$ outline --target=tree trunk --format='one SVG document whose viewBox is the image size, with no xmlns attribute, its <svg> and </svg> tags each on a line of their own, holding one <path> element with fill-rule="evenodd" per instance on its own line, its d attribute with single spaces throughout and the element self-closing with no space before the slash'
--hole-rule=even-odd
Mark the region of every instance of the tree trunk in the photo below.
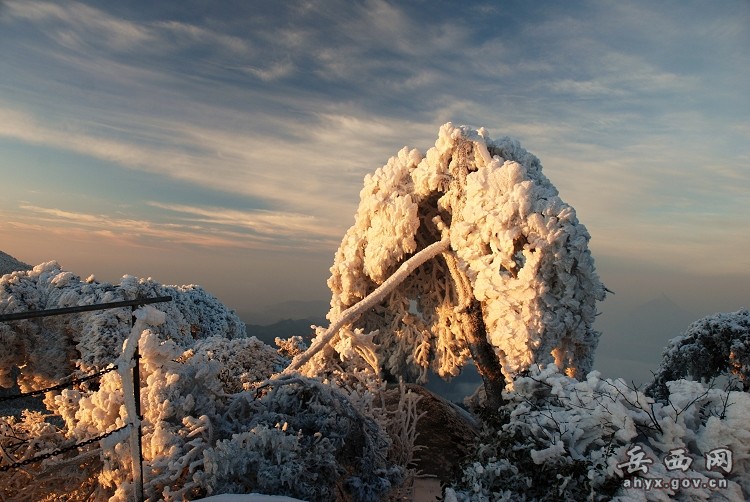
<svg viewBox="0 0 750 502">
<path fill-rule="evenodd" d="M 487 335 L 482 313 L 481 305 L 479 301 L 472 299 L 471 303 L 462 316 L 462 320 L 469 328 L 465 332 L 471 354 L 484 385 L 487 401 L 487 407 L 495 411 L 505 402 L 502 396 L 506 383 L 502 369 L 494 349 L 487 339 Z"/>
<path fill-rule="evenodd" d="M 488 341 L 481 303 L 475 298 L 468 278 L 459 266 L 455 253 L 449 250 L 443 254 L 456 287 L 456 305 L 462 310 L 461 321 L 467 327 L 464 331 L 473 360 L 483 381 L 489 409 L 497 410 L 504 402 L 502 393 L 505 388 L 505 378 L 499 361 L 493 347 Z M 467 176 L 478 169 L 476 158 L 489 156 L 488 152 L 480 153 L 472 140 L 466 140 L 456 148 L 454 156 L 449 165 L 451 175 L 449 208 L 451 215 L 451 227 L 462 220 L 462 210 L 465 204 Z"/>
</svg>

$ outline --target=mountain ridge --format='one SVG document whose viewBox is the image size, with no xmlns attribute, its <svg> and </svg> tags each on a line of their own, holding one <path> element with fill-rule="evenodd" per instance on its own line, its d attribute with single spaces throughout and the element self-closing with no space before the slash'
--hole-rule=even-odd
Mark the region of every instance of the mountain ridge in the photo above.
<svg viewBox="0 0 750 502">
<path fill-rule="evenodd" d="M 12 256 L 0 250 L 0 276 L 17 271 L 22 270 L 30 270 L 32 266 L 15 258 Z"/>
<path fill-rule="evenodd" d="M 290 300 L 268 305 L 257 310 L 243 309 L 237 309 L 237 314 L 248 324 L 264 326 L 273 324 L 282 320 L 315 319 L 324 319 L 330 307 L 328 300 Z"/>
</svg>

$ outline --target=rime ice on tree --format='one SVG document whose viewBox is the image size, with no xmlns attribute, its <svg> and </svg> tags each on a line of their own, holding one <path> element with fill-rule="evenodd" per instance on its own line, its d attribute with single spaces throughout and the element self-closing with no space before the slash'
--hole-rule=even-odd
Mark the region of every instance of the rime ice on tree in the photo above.
<svg viewBox="0 0 750 502">
<path fill-rule="evenodd" d="M 365 369 L 424 383 L 430 367 L 444 379 L 457 375 L 470 356 L 475 360 L 489 394 L 501 394 L 505 377 L 512 377 L 535 363 L 555 363 L 572 375 L 589 371 L 599 334 L 592 329 L 596 301 L 604 298 L 606 292 L 598 277 L 588 247 L 589 233 L 578 221 L 573 208 L 561 200 L 556 189 L 543 174 L 539 160 L 508 138 L 492 142 L 485 131 L 450 125 L 442 125 L 437 142 L 425 155 L 405 147 L 383 167 L 366 177 L 354 225 L 347 231 L 337 252 L 328 284 L 333 294 L 328 319 L 334 324 L 345 311 L 372 293 L 417 252 L 448 238 L 450 246 L 445 246 L 398 285 L 336 334 L 307 370 L 313 373 L 339 359 L 350 369 Z"/>
</svg>

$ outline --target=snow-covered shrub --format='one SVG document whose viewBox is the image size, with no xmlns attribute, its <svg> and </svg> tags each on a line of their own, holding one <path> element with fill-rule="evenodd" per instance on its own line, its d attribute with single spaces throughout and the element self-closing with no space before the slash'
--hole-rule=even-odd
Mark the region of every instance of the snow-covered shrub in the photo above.
<svg viewBox="0 0 750 502">
<path fill-rule="evenodd" d="M 750 425 L 745 418 L 750 411 L 750 394 L 709 388 L 700 383 L 681 380 L 668 383 L 669 396 L 665 402 L 657 402 L 640 391 L 628 387 L 623 380 L 601 379 L 597 372 L 591 372 L 583 382 L 561 374 L 555 365 L 544 367 L 532 366 L 528 372 L 515 380 L 513 390 L 506 394 L 507 402 L 497 415 L 490 413 L 487 430 L 477 450 L 477 457 L 465 467 L 462 480 L 449 490 L 447 500 L 478 501 L 514 500 L 713 500 L 744 500 L 750 492 L 750 454 L 747 449 L 750 439 Z M 699 487 L 647 491 L 626 486 L 624 480 L 634 474 L 627 471 L 628 451 L 638 446 L 650 463 L 647 477 L 668 480 L 677 480 L 688 477 L 700 480 Z M 734 452 L 733 467 L 729 473 L 707 469 L 704 455 L 715 448 L 727 448 Z M 689 471 L 669 470 L 663 460 L 677 450 L 694 460 Z M 719 490 L 711 490 L 703 485 L 709 478 L 726 480 L 727 486 Z"/>
<path fill-rule="evenodd" d="M 245 326 L 235 314 L 199 286 L 166 286 L 149 279 L 124 276 L 119 285 L 98 282 L 91 278 L 84 281 L 71 272 L 62 270 L 57 262 L 52 261 L 38 265 L 27 271 L 17 271 L 0 277 L 0 314 L 4 314 L 130 300 L 141 297 L 171 296 L 173 301 L 159 306 L 167 315 L 167 322 L 156 329 L 166 338 L 174 340 L 183 347 L 191 347 L 195 340 L 217 335 L 228 339 L 245 337 Z M 0 385 L 10 388 L 14 383 L 11 375 L 15 368 L 25 367 L 18 379 L 19 386 L 24 391 L 47 387 L 78 370 L 86 373 L 104 368 L 117 358 L 130 329 L 131 309 L 121 308 L 7 323 L 0 323 L 0 344 L 13 350 L 0 351 Z"/>
<path fill-rule="evenodd" d="M 209 365 L 213 360 L 218 364 L 219 372 L 218 377 L 221 382 L 224 391 L 231 394 L 250 389 L 255 384 L 282 370 L 288 364 L 289 359 L 284 357 L 276 350 L 254 337 L 230 339 L 216 336 L 197 341 L 186 357 L 192 357 L 196 366 L 200 364 Z"/>
<path fill-rule="evenodd" d="M 214 493 L 238 493 L 257 492 L 288 495 L 308 500 L 334 500 L 337 486 L 351 494 L 351 500 L 370 500 L 387 492 L 400 481 L 401 470 L 390 466 L 386 459 L 390 443 L 383 429 L 371 418 L 365 417 L 350 403 L 345 394 L 312 379 L 267 380 L 285 362 L 274 350 L 253 338 L 228 340 L 215 336 L 198 341 L 192 349 L 185 350 L 173 340 L 166 340 L 154 330 L 148 329 L 141 334 L 141 366 L 142 437 L 146 494 L 167 500 L 179 500 Z M 126 424 L 127 415 L 122 381 L 117 373 L 108 373 L 102 377 L 98 390 L 87 392 L 65 391 L 54 400 L 71 436 L 85 437 Z M 113 491 L 111 501 L 127 500 L 131 497 L 130 445 L 115 438 L 104 440 L 104 465 L 98 482 Z M 233 361 L 229 356 L 231 349 L 238 350 Z"/>
<path fill-rule="evenodd" d="M 70 362 L 73 358 L 73 344 L 65 328 L 65 318 L 51 318 L 42 320 L 26 320 L 9 323 L 0 323 L 0 344 L 5 350 L 0 351 L 0 385 L 7 388 L 18 384 L 21 390 L 25 392 L 50 386 L 69 374 L 73 369 Z M 49 308 L 53 308 L 61 303 L 65 304 L 71 296 L 63 291 L 70 280 L 69 272 L 63 272 L 56 263 L 52 262 L 36 266 L 31 270 L 17 271 L 0 277 L 0 314 L 5 314 Z M 15 376 L 21 366 L 27 370 Z"/>
<path fill-rule="evenodd" d="M 120 370 L 105 373 L 96 380 L 46 394 L 45 405 L 60 418 L 50 423 L 38 414 L 28 414 L 20 421 L 4 416 L 0 433 L 0 445 L 14 445 L 0 465 L 75 444 L 130 424 L 135 415 L 130 374 L 133 342 L 140 341 L 141 444 L 146 497 L 162 500 L 181 500 L 230 491 L 293 495 L 305 500 L 332 500 L 345 494 L 346 500 L 363 501 L 379 499 L 402 480 L 403 470 L 388 458 L 391 443 L 383 426 L 373 418 L 372 396 L 356 396 L 306 377 L 269 379 L 305 348 L 301 339 L 278 340 L 279 351 L 245 335 L 244 326 L 234 314 L 197 286 L 171 287 L 126 275 L 118 287 L 79 279 L 50 261 L 27 272 L 18 272 L 2 277 L 0 312 L 12 312 L 114 301 L 137 297 L 172 296 L 174 301 L 135 311 L 136 325 L 130 330 L 131 312 L 97 312 L 35 322 L 9 323 L 0 334 L 15 353 L 1 352 L 2 363 L 13 369 L 4 373 L 7 384 L 21 383 L 23 391 L 55 383 L 62 378 L 116 363 Z M 86 491 L 81 500 L 131 501 L 134 488 L 128 427 L 99 441 L 101 451 L 83 449 L 74 464 L 80 472 L 67 477 L 69 493 Z M 76 448 L 68 454 L 35 462 L 31 470 L 43 472 L 79 453 Z M 14 469 L 0 476 L 7 486 L 29 485 L 25 471 Z M 20 429 L 38 435 L 25 446 L 16 445 Z M 59 359 L 61 372 L 46 367 Z M 50 486 L 45 489 L 53 494 L 57 488 Z"/>
<path fill-rule="evenodd" d="M 215 447 L 204 452 L 205 469 L 208 493 L 249 493 L 257 491 L 278 494 L 282 493 L 309 494 L 317 492 L 318 498 L 333 498 L 332 490 L 334 481 L 342 475 L 335 461 L 333 446 L 328 441 L 303 445 L 296 433 L 286 432 L 286 422 L 283 431 L 281 427 L 256 426 L 248 431 L 234 435 L 229 439 L 218 441 Z M 317 471 L 305 470 L 304 459 L 308 452 L 314 454 L 317 462 Z"/>
<path fill-rule="evenodd" d="M 719 313 L 707 316 L 691 324 L 683 335 L 671 339 L 664 351 L 660 366 L 647 390 L 649 394 L 663 399 L 668 393 L 667 382 L 690 376 L 694 379 L 707 382 L 721 375 L 731 375 L 740 379 L 745 390 L 750 390 L 750 311 L 742 309 L 732 313 Z"/>
<path fill-rule="evenodd" d="M 309 348 L 308 347 L 302 336 L 291 336 L 288 338 L 275 337 L 274 342 L 278 348 L 278 352 L 283 356 L 291 359 L 299 355 Z"/>
<path fill-rule="evenodd" d="M 245 493 L 253 491 L 294 496 L 306 500 L 336 500 L 338 493 L 348 493 L 351 500 L 364 502 L 379 499 L 401 481 L 402 470 L 388 464 L 386 457 L 390 443 L 385 433 L 373 419 L 365 416 L 353 406 L 345 394 L 315 380 L 299 377 L 288 377 L 267 382 L 255 393 L 238 394 L 226 409 L 223 435 L 232 435 L 204 453 L 206 484 L 209 492 Z"/>
<path fill-rule="evenodd" d="M 0 473 L 0 500 L 11 501 L 89 500 L 98 494 L 95 472 L 101 465 L 98 454 L 84 453 L 79 455 L 74 451 L 57 457 L 42 466 L 37 463 L 28 464 L 21 469 L 15 469 Z M 74 441 L 61 435 L 55 426 L 47 422 L 47 417 L 39 412 L 24 411 L 20 417 L 0 417 L 0 451 L 6 460 L 9 455 L 19 462 L 70 446 Z M 44 483 L 37 482 L 43 478 Z"/>
<path fill-rule="evenodd" d="M 424 154 L 404 147 L 381 168 L 366 177 L 354 225 L 347 231 L 337 252 L 328 284 L 333 294 L 328 319 L 334 322 L 348 309 L 372 293 L 419 251 L 448 238 L 450 246 L 435 248 L 437 255 L 414 270 L 405 280 L 341 330 L 307 368 L 308 375 L 342 366 L 344 379 L 354 368 L 424 383 L 429 367 L 445 379 L 457 375 L 468 358 L 473 357 L 487 385 L 491 379 L 494 393 L 501 393 L 503 375 L 511 377 L 534 363 L 555 362 L 572 374 L 588 372 L 599 334 L 592 330 L 596 301 L 604 298 L 605 290 L 597 276 L 587 246 L 589 235 L 572 208 L 561 200 L 556 189 L 542 173 L 540 161 L 507 137 L 493 142 L 484 131 L 447 124 L 441 127 L 436 145 Z"/>
</svg>

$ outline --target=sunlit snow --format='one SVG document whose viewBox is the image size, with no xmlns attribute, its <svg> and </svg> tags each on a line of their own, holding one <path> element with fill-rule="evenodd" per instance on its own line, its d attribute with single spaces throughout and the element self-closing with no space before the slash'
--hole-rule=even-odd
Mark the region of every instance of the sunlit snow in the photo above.
<svg viewBox="0 0 750 502">
<path fill-rule="evenodd" d="M 278 339 L 274 348 L 248 335 L 236 314 L 199 286 L 166 286 L 152 279 L 124 276 L 118 285 L 83 279 L 52 261 L 29 268 L 2 254 L 3 265 L 18 269 L 0 277 L 0 314 L 170 295 L 173 301 L 137 309 L 104 310 L 49 318 L 0 323 L 0 386 L 24 393 L 104 370 L 98 379 L 47 392 L 42 403 L 54 417 L 30 410 L 0 417 L 0 467 L 30 458 L 28 466 L 0 471 L 0 495 L 4 500 L 81 499 L 116 502 L 134 499 L 134 473 L 141 449 L 145 495 L 151 499 L 253 502 L 409 500 L 421 457 L 416 437 L 434 432 L 420 427 L 419 402 L 431 398 L 408 391 L 405 383 L 424 383 L 430 369 L 446 379 L 456 375 L 471 358 L 482 372 L 477 346 L 488 348 L 504 386 L 494 397 L 491 378 L 467 403 L 466 423 L 486 421 L 467 459 L 455 459 L 455 476 L 443 479 L 446 501 L 533 500 L 551 495 L 572 500 L 744 500 L 750 493 L 750 385 L 750 318 L 747 310 L 710 316 L 697 322 L 670 343 L 652 386 L 637 390 L 619 379 L 605 379 L 592 369 L 598 334 L 592 328 L 597 303 L 606 295 L 588 248 L 589 233 L 543 173 L 540 161 L 511 139 L 490 140 L 487 131 L 445 124 L 434 147 L 424 153 L 406 147 L 366 179 L 353 226 L 345 233 L 331 268 L 331 326 L 313 328 L 317 337 L 309 348 L 301 336 Z M 141 416 L 137 413 L 132 376 L 137 346 Z M 633 479 L 660 479 L 666 487 L 654 491 L 633 485 Z M 120 431 L 81 447 L 75 445 L 122 427 Z M 701 380 L 721 376 L 721 384 Z"/>
</svg>

